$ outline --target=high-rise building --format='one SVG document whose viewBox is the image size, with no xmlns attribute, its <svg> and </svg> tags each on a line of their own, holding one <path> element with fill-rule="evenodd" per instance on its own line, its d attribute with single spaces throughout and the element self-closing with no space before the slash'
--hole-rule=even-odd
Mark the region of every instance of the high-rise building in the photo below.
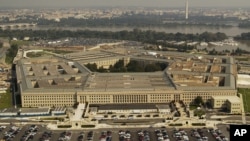
<svg viewBox="0 0 250 141">
<path fill-rule="evenodd" d="M 185 9 L 186 7 L 185 12 L 185 19 L 188 19 L 188 0 L 186 0 L 186 5 Z"/>
</svg>

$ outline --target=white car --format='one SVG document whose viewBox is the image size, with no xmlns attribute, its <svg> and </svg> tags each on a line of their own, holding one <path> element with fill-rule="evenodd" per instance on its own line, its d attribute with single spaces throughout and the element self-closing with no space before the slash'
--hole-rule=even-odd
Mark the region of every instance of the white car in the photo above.
<svg viewBox="0 0 250 141">
<path fill-rule="evenodd" d="M 4 129 L 8 126 L 0 126 L 0 129 Z"/>
</svg>

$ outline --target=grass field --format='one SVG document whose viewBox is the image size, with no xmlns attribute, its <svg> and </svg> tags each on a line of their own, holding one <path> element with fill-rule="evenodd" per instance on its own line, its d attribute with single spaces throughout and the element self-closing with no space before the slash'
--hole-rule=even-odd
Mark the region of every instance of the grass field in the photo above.
<svg viewBox="0 0 250 141">
<path fill-rule="evenodd" d="M 32 58 L 44 56 L 49 55 L 47 53 L 43 52 L 29 52 L 28 54 L 27 52 L 27 57 Z"/>
<path fill-rule="evenodd" d="M 0 101 L 0 110 L 5 109 L 3 108 L 8 108 L 12 106 L 11 94 L 9 90 L 7 90 L 7 93 L 0 94 L 0 98 L 1 96 Z"/>
<path fill-rule="evenodd" d="M 240 88 L 238 92 L 242 94 L 243 97 L 244 109 L 246 113 L 250 113 L 250 89 L 248 88 Z"/>
<path fill-rule="evenodd" d="M 57 50 L 59 49 L 49 50 L 45 49 L 44 51 L 46 51 L 58 54 L 62 54 L 73 53 L 75 51 L 63 50 Z"/>
<path fill-rule="evenodd" d="M 14 44 L 18 44 L 16 45 L 21 46 L 26 45 L 26 46 L 31 44 L 33 42 L 29 41 L 25 41 L 19 40 L 15 41 L 13 39 L 10 43 L 11 45 Z"/>
</svg>

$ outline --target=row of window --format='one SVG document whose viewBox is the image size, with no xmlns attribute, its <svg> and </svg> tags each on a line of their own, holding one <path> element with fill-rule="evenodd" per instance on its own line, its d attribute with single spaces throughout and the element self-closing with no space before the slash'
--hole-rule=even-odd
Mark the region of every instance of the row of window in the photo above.
<svg viewBox="0 0 250 141">
<path fill-rule="evenodd" d="M 43 103 L 41 104 L 46 103 L 52 104 L 55 103 L 53 104 L 60 103 L 74 103 L 74 101 L 65 101 L 61 100 L 55 101 L 42 101 L 38 100 L 40 101 L 25 101 L 22 103 L 31 103 L 29 104 L 36 103 Z"/>
<path fill-rule="evenodd" d="M 179 94 L 178 97 L 174 96 L 175 99 L 173 99 L 173 95 L 167 94 L 149 94 L 150 98 L 150 100 L 148 99 L 148 95 L 138 95 L 140 94 L 132 95 L 104 95 L 98 94 L 100 95 L 92 94 L 94 95 L 89 95 L 89 98 L 87 99 L 88 96 L 80 96 L 80 100 L 79 102 L 83 103 L 87 101 L 91 102 L 92 103 L 111 103 L 112 101 L 112 96 L 113 98 L 113 103 L 135 103 L 160 102 L 168 102 L 172 100 L 183 100 L 185 102 L 190 102 L 199 94 L 198 93 L 194 93 L 190 94 L 183 94 L 181 99 Z M 72 103 L 75 99 L 74 95 L 37 95 L 31 96 L 25 95 L 23 96 L 24 102 L 22 103 L 35 103 L 33 104 L 40 103 L 65 103 L 63 102 L 68 103 L 68 102 Z M 205 96 L 201 96 L 205 99 L 209 99 L 211 94 L 205 92 Z M 218 104 L 222 103 L 221 102 L 217 103 L 217 101 L 215 102 Z M 221 94 L 226 94 L 224 93 L 218 93 Z M 228 94 L 232 94 L 234 93 L 230 93 Z M 216 105 L 219 106 L 221 105 Z"/>
<path fill-rule="evenodd" d="M 46 104 L 42 103 L 44 104 L 24 104 L 23 107 L 47 107 L 60 106 L 72 106 L 72 103 L 68 103 L 67 105 L 67 103 L 63 103 L 62 105 L 62 103 L 60 104 L 58 103 Z"/>
<path fill-rule="evenodd" d="M 23 98 L 71 98 L 74 96 L 70 95 L 57 95 L 53 94 L 51 95 L 46 95 L 40 96 L 42 95 L 27 96 L 24 95 Z"/>
</svg>

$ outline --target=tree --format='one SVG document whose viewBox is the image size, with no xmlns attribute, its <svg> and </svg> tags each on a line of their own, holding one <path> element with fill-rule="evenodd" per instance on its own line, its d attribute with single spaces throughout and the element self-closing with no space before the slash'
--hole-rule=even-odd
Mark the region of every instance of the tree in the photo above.
<svg viewBox="0 0 250 141">
<path fill-rule="evenodd" d="M 161 71 L 161 67 L 155 64 L 147 64 L 145 67 L 145 72 L 152 72 L 157 71 Z"/>
<path fill-rule="evenodd" d="M 11 64 L 12 63 L 14 58 L 16 55 L 18 51 L 18 45 L 16 44 L 15 44 L 11 45 L 11 46 L 7 51 L 5 61 L 6 63 Z"/>
<path fill-rule="evenodd" d="M 107 72 L 107 69 L 103 68 L 103 66 L 102 66 L 96 71 L 101 72 Z"/>
<path fill-rule="evenodd" d="M 3 46 L 3 42 L 0 41 L 0 48 L 4 47 Z"/>
<path fill-rule="evenodd" d="M 203 104 L 203 100 L 201 96 L 197 96 L 194 100 L 194 104 L 196 105 L 200 105 Z"/>
<path fill-rule="evenodd" d="M 92 64 L 89 63 L 85 65 L 88 69 L 94 72 L 98 71 L 97 70 L 97 64 L 96 63 Z"/>
</svg>

